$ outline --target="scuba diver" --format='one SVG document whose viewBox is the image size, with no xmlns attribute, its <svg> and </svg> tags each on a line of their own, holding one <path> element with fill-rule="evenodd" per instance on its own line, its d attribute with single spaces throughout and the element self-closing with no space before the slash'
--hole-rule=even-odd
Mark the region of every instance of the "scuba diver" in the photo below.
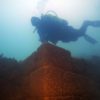
<svg viewBox="0 0 100 100">
<path fill-rule="evenodd" d="M 37 31 L 38 35 L 39 33 L 40 40 L 42 43 L 46 42 L 50 42 L 54 44 L 57 44 L 59 40 L 60 41 L 64 42 L 77 41 L 78 39 L 78 38 L 83 36 L 85 39 L 86 40 L 91 43 L 93 44 L 97 43 L 97 41 L 88 35 L 86 33 L 88 26 L 99 27 L 100 27 L 100 21 L 84 21 L 84 22 L 81 27 L 80 29 L 74 29 L 73 27 L 69 26 L 67 21 L 58 17 L 57 15 L 47 14 L 43 15 L 41 15 L 41 18 L 36 17 L 32 17 L 31 20 L 32 25 L 35 27 L 35 31 L 33 32 Z"/>
</svg>

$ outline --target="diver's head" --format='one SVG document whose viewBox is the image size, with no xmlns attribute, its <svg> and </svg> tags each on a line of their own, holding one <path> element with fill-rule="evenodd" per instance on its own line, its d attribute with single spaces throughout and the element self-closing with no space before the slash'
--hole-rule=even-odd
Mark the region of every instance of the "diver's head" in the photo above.
<svg viewBox="0 0 100 100">
<path fill-rule="evenodd" d="M 41 20 L 37 17 L 32 17 L 31 20 L 32 25 L 37 27 L 39 25 L 40 21 Z"/>
</svg>

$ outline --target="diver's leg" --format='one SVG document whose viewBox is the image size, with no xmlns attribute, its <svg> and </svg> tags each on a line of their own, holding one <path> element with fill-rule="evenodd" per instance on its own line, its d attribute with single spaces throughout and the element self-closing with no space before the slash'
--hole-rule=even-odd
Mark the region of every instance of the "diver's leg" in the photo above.
<svg viewBox="0 0 100 100">
<path fill-rule="evenodd" d="M 100 27 L 100 21 L 99 20 L 97 21 L 85 21 L 81 27 L 80 30 L 83 34 L 84 33 L 87 31 L 88 26 L 99 27 Z"/>
<path fill-rule="evenodd" d="M 80 29 L 80 30 L 81 35 L 83 35 L 85 39 L 89 42 L 93 44 L 96 44 L 97 42 L 98 41 L 94 39 L 86 34 L 85 34 L 87 30 L 88 26 L 96 27 L 100 27 L 100 21 L 85 21 Z"/>
<path fill-rule="evenodd" d="M 82 34 L 85 34 L 89 25 L 91 25 L 91 21 L 84 21 L 84 22 L 81 27 L 80 29 L 79 29 Z"/>
<path fill-rule="evenodd" d="M 92 21 L 90 22 L 90 26 L 96 27 L 100 27 L 100 20 L 96 20 L 98 21 Z"/>
</svg>

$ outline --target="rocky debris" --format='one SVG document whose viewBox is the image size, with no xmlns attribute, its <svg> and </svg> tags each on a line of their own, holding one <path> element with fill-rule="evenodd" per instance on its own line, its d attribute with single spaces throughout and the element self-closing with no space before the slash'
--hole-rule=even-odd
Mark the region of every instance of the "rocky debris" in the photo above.
<svg viewBox="0 0 100 100">
<path fill-rule="evenodd" d="M 7 74 L 7 76 L 8 77 L 4 78 L 5 74 L 0 74 L 0 75 L 2 78 L 0 80 L 0 100 L 98 100 L 100 99 L 99 94 L 100 96 L 100 91 L 98 90 L 97 83 L 90 77 L 90 73 L 88 70 L 90 67 L 88 63 L 82 59 L 73 58 L 70 52 L 54 45 L 47 43 L 45 43 L 40 46 L 37 51 L 30 56 L 25 60 L 18 64 L 18 67 L 10 71 L 11 74 Z M 0 68 L 4 69 L 2 68 L 4 67 L 0 67 Z"/>
</svg>

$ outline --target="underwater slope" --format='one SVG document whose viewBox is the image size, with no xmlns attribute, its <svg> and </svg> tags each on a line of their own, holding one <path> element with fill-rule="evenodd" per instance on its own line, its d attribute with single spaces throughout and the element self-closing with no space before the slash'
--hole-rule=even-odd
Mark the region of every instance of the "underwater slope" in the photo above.
<svg viewBox="0 0 100 100">
<path fill-rule="evenodd" d="M 80 60 L 78 59 L 72 58 L 70 52 L 63 49 L 50 44 L 43 44 L 42 47 L 41 45 L 33 57 L 33 55 L 32 55 L 24 61 L 25 66 L 28 66 L 25 68 L 29 68 L 27 70 L 27 74 L 24 78 L 23 85 L 23 90 L 25 95 L 27 99 L 25 100 L 32 100 L 33 97 L 36 100 L 81 100 L 98 100 L 99 98 L 98 90 L 97 90 L 95 82 L 91 79 L 89 77 L 87 70 L 87 65 L 84 60 Z M 34 68 L 34 71 L 32 71 L 32 68 Z M 26 90 L 24 89 L 27 88 Z"/>
<path fill-rule="evenodd" d="M 13 68 L 11 67 L 10 71 L 3 71 L 6 73 L 7 77 L 6 78 L 5 74 L 0 74 L 0 75 L 2 78 L 0 81 L 0 90 L 3 90 L 1 91 L 0 92 L 0 100 L 99 100 L 100 98 L 99 96 L 100 94 L 99 90 L 97 89 L 97 85 L 95 81 L 90 77 L 88 70 L 88 66 L 89 66 L 84 60 L 78 59 L 71 57 L 71 53 L 68 51 L 48 43 L 44 44 L 42 44 L 35 53 L 34 53 L 25 60 L 19 63 L 18 65 Z M 4 69 L 1 66 L 5 63 L 1 64 L 0 63 L 0 68 Z M 3 70 L 6 70 L 6 66 L 5 69 Z M 7 69 L 9 69 L 8 66 Z"/>
</svg>

